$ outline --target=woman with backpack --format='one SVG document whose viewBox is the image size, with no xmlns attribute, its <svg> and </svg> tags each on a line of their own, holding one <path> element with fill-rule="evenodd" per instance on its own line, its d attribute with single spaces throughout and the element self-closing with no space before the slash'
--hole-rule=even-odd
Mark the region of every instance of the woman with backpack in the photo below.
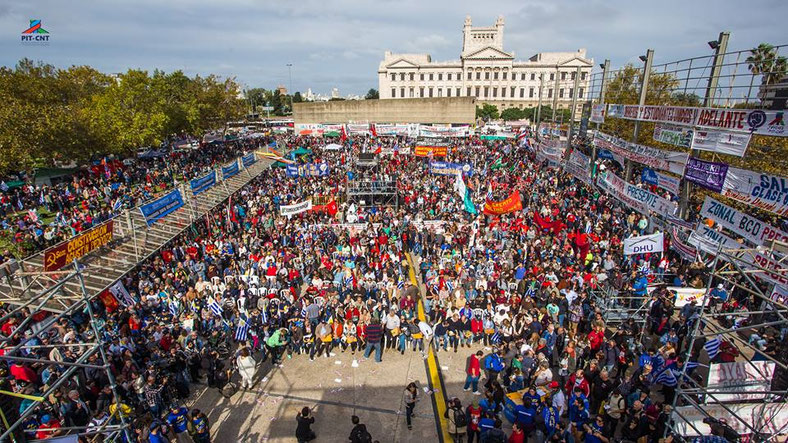
<svg viewBox="0 0 788 443">
<path fill-rule="evenodd" d="M 447 404 L 447 409 L 444 413 L 444 417 L 448 418 L 449 429 L 449 433 L 456 443 L 462 443 L 464 437 L 466 433 L 468 422 L 467 416 L 461 402 L 458 398 L 454 398 Z"/>
</svg>

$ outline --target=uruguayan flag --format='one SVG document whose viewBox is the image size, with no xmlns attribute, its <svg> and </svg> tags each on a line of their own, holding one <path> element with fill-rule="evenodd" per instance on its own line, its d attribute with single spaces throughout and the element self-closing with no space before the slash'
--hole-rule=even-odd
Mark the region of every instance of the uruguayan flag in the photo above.
<svg viewBox="0 0 788 443">
<path fill-rule="evenodd" d="M 120 210 L 121 206 L 122 206 L 123 202 L 121 198 L 118 198 L 113 205 L 113 211 L 117 211 Z"/>
<path fill-rule="evenodd" d="M 433 284 L 431 287 L 433 291 L 433 292 L 437 293 L 439 292 L 439 288 L 438 284 Z"/>
<path fill-rule="evenodd" d="M 590 234 L 592 231 L 592 226 L 591 222 L 587 222 L 585 229 L 585 233 L 588 234 Z"/>
<path fill-rule="evenodd" d="M 446 283 L 446 287 L 449 292 L 452 292 L 454 288 L 454 286 L 452 282 L 448 280 L 446 280 L 445 285 Z"/>
<path fill-rule="evenodd" d="M 300 316 L 305 319 L 306 319 L 307 314 L 306 307 L 307 306 L 303 306 L 300 312 Z"/>
<path fill-rule="evenodd" d="M 400 277 L 397 283 L 397 289 L 400 290 L 404 289 L 404 280 L 401 278 Z"/>
<path fill-rule="evenodd" d="M 678 383 L 671 369 L 665 369 L 657 376 L 655 382 L 669 387 L 676 387 Z"/>
<path fill-rule="evenodd" d="M 345 277 L 344 282 L 345 286 L 352 286 L 353 280 L 353 279 L 352 275 Z"/>
<path fill-rule="evenodd" d="M 247 322 L 241 319 L 236 329 L 235 334 L 235 341 L 246 341 L 249 330 L 249 326 Z"/>
<path fill-rule="evenodd" d="M 713 359 L 719 354 L 721 342 L 719 338 L 713 338 L 709 340 L 704 344 L 704 348 L 708 354 L 710 359 Z"/>
<path fill-rule="evenodd" d="M 532 284 L 527 288 L 525 295 L 527 297 L 533 297 L 535 294 L 535 286 L 536 285 Z"/>
<path fill-rule="evenodd" d="M 215 315 L 220 316 L 223 314 L 223 309 L 221 305 L 212 297 L 209 300 L 208 306 L 209 308 Z"/>
<path fill-rule="evenodd" d="M 177 317 L 178 315 L 179 309 L 178 302 L 175 300 L 170 300 L 169 305 L 169 311 L 173 317 Z"/>
<path fill-rule="evenodd" d="M 490 339 L 490 342 L 494 344 L 496 344 L 500 343 L 501 339 L 501 337 L 500 333 L 496 330 L 492 335 Z"/>
</svg>

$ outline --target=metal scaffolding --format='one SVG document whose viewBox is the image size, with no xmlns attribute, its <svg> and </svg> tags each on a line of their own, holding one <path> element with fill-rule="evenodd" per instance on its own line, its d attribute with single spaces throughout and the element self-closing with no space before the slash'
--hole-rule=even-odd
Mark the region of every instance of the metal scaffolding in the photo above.
<svg viewBox="0 0 788 443">
<path fill-rule="evenodd" d="M 45 384 L 43 393 L 35 395 L 25 395 L 18 393 L 0 392 L 0 395 L 25 398 L 32 401 L 23 411 L 16 408 L 2 410 L 2 431 L 0 441 L 25 441 L 26 439 L 21 429 L 31 415 L 47 406 L 49 402 L 49 397 L 81 370 L 90 368 L 103 371 L 111 389 L 117 416 L 98 427 L 90 425 L 58 428 L 72 434 L 87 435 L 104 434 L 105 441 L 122 441 L 122 433 L 126 441 L 131 441 L 128 418 L 123 411 L 117 389 L 116 380 L 111 370 L 105 347 L 109 345 L 104 338 L 91 302 L 92 296 L 87 289 L 81 265 L 75 259 L 71 272 L 51 287 L 31 296 L 23 303 L 0 318 L 0 324 L 17 315 L 25 313 L 25 319 L 17 326 L 16 331 L 28 330 L 35 331 L 30 339 L 21 339 L 18 344 L 14 344 L 15 333 L 8 337 L 0 335 L 0 349 L 4 350 L 0 358 L 10 365 L 14 363 L 33 363 L 59 368 Z M 22 355 L 25 351 L 42 347 L 37 345 L 26 345 L 31 339 L 44 337 L 62 319 L 67 318 L 80 310 L 87 312 L 89 319 L 89 324 L 94 340 L 88 343 L 51 343 L 47 347 L 55 349 L 70 349 L 81 353 L 74 362 L 26 357 Z M 34 314 L 43 308 L 70 282 L 80 287 L 81 300 L 74 300 L 67 308 L 33 325 Z M 39 430 L 25 428 L 25 433 Z"/>
<path fill-rule="evenodd" d="M 765 328 L 771 328 L 779 333 L 788 327 L 788 306 L 781 300 L 775 300 L 765 288 L 788 271 L 788 263 L 783 265 L 784 256 L 774 255 L 780 267 L 763 268 L 754 257 L 774 254 L 775 250 L 753 249 L 725 249 L 720 246 L 710 265 L 710 275 L 706 288 L 706 294 L 701 301 L 697 319 L 692 327 L 687 348 L 683 355 L 684 366 L 676 377 L 679 381 L 673 401 L 668 429 L 683 438 L 710 434 L 710 423 L 724 416 L 727 426 L 740 434 L 751 434 L 754 441 L 771 441 L 779 434 L 788 433 L 788 421 L 780 418 L 788 416 L 788 404 L 784 401 L 788 395 L 788 350 L 781 347 L 775 355 L 768 355 L 750 337 Z M 698 367 L 701 376 L 688 377 L 688 362 L 698 362 L 704 350 L 708 357 L 709 351 L 705 345 L 714 339 L 717 344 L 729 343 L 741 352 L 735 363 L 742 374 L 723 386 L 718 385 L 710 386 L 705 373 L 703 365 Z M 760 306 L 729 312 L 718 311 L 712 305 L 711 289 L 720 282 L 745 293 Z"/>
</svg>

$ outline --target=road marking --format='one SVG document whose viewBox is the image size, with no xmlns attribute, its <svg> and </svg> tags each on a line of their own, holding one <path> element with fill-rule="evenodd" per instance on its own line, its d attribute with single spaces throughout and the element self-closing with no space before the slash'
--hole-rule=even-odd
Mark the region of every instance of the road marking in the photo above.
<svg viewBox="0 0 788 443">
<path fill-rule="evenodd" d="M 425 361 L 425 365 L 429 387 L 433 394 L 431 397 L 436 424 L 436 428 L 440 443 L 449 442 L 453 441 L 448 431 L 448 423 L 444 415 L 446 411 L 446 396 L 444 383 L 437 357 L 431 346 L 428 349 L 428 357 Z M 415 268 L 411 255 L 407 252 L 406 256 L 409 266 L 409 276 L 411 281 L 419 290 L 421 295 L 417 305 L 418 317 L 420 321 L 426 321 L 422 298 L 421 287 L 416 277 Z"/>
</svg>

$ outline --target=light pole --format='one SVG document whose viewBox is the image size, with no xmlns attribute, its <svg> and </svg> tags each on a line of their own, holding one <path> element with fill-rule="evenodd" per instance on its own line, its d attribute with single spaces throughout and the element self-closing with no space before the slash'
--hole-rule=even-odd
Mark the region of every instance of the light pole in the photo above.
<svg viewBox="0 0 788 443">
<path fill-rule="evenodd" d="M 291 113 L 292 116 L 293 110 L 293 100 L 292 79 L 292 72 L 291 74 L 292 63 L 285 64 L 288 68 L 289 78 L 290 97 Z"/>
</svg>

